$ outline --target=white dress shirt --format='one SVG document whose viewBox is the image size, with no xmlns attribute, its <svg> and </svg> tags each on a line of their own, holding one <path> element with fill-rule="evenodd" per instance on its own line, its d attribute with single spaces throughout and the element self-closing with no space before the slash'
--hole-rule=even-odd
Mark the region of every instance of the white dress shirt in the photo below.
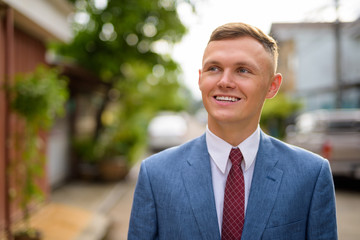
<svg viewBox="0 0 360 240">
<path fill-rule="evenodd" d="M 229 155 L 231 150 L 234 146 L 231 145 L 211 132 L 207 126 L 206 133 L 206 141 L 211 160 L 211 165 L 212 179 L 215 201 L 217 214 L 220 233 L 222 224 L 224 198 L 225 186 L 227 177 L 232 165 L 231 161 L 229 161 Z M 254 133 L 237 146 L 241 150 L 244 160 L 241 165 L 243 171 L 245 187 L 245 213 L 247 205 L 255 163 L 255 159 L 258 151 L 260 139 L 260 127 L 258 126 Z"/>
</svg>

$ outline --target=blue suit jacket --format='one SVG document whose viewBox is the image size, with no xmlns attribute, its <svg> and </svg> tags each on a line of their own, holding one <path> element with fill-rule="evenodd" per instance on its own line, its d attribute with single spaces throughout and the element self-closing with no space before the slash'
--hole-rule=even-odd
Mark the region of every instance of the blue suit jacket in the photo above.
<svg viewBox="0 0 360 240">
<path fill-rule="evenodd" d="M 286 144 L 266 135 L 262 131 L 247 208 L 242 238 L 251 240 L 264 239 L 291 239 L 337 239 L 337 233 L 334 188 L 328 161 L 314 154 L 299 148 Z M 181 239 L 221 240 L 218 224 L 213 190 L 209 156 L 204 135 L 196 139 L 176 148 L 169 149 L 154 155 L 142 162 L 141 168 L 135 192 L 129 228 L 128 239 L 164 239 L 168 240 Z"/>
</svg>

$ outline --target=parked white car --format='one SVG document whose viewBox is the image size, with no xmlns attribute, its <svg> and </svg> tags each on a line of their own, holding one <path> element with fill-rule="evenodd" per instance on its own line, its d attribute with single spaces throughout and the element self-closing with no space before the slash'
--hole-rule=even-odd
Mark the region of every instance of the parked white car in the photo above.
<svg viewBox="0 0 360 240">
<path fill-rule="evenodd" d="M 345 175 L 355 177 L 360 177 L 360 109 L 342 109 L 340 110 L 318 110 L 304 113 L 298 116 L 295 126 L 290 127 L 287 132 L 286 141 L 291 144 L 302 147 L 306 149 L 321 155 L 329 160 L 332 169 L 333 175 Z"/>
<path fill-rule="evenodd" d="M 165 113 L 161 113 L 157 116 L 151 120 L 148 128 L 149 144 L 150 149 L 154 151 L 159 151 L 164 149 L 182 144 L 185 140 L 186 135 L 188 129 L 187 122 L 184 116 L 176 113 L 167 112 Z"/>
</svg>

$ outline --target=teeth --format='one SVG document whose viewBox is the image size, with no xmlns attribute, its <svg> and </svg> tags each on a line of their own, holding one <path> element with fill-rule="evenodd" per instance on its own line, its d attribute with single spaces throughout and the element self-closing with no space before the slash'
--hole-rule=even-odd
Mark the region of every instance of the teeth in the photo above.
<svg viewBox="0 0 360 240">
<path fill-rule="evenodd" d="M 221 101 L 226 101 L 235 102 L 239 100 L 240 99 L 235 97 L 221 96 L 216 96 L 216 100 Z"/>
</svg>

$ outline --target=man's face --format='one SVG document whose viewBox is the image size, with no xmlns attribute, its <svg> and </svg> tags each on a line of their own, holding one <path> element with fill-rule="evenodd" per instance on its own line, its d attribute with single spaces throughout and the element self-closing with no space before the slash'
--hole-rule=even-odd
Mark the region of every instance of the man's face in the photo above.
<svg viewBox="0 0 360 240">
<path fill-rule="evenodd" d="M 281 74 L 274 75 L 274 67 L 272 57 L 259 42 L 252 38 L 248 37 L 242 37 L 234 39 L 215 41 L 210 42 L 205 50 L 203 58 L 202 68 L 199 72 L 199 87 L 202 93 L 202 97 L 204 105 L 208 113 L 209 126 L 216 124 L 225 124 L 232 123 L 246 125 L 251 124 L 257 126 L 263 104 L 266 98 L 270 98 L 274 96 L 280 86 L 281 80 Z"/>
</svg>

